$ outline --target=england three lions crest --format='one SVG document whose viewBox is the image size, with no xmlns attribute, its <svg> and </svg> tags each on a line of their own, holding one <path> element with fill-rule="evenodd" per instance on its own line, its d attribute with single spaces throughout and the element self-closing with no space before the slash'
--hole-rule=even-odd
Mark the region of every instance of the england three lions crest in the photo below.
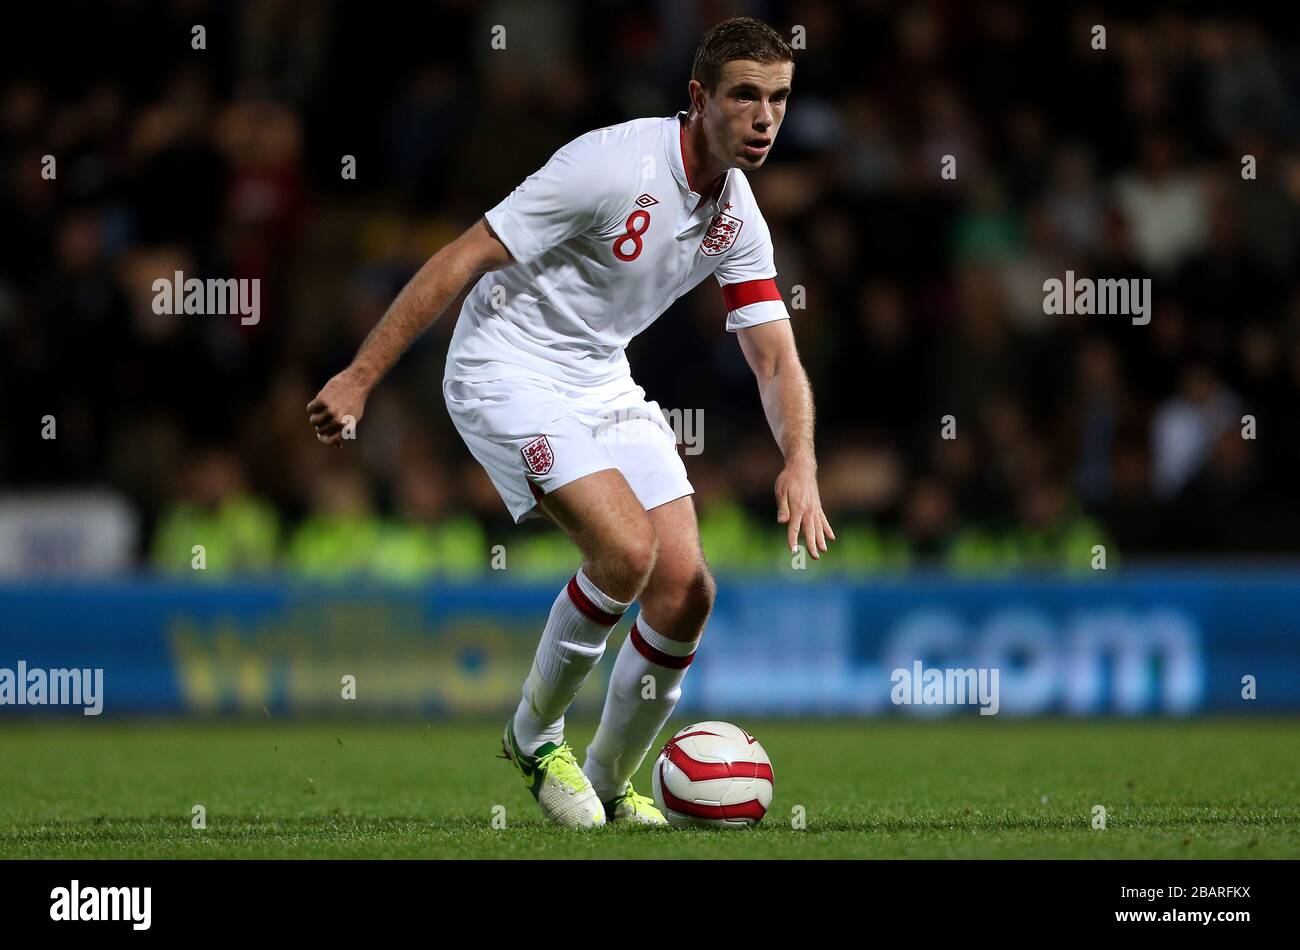
<svg viewBox="0 0 1300 950">
<path fill-rule="evenodd" d="M 554 458 L 548 439 L 544 435 L 536 438 L 524 445 L 521 450 L 525 462 L 529 471 L 536 475 L 545 475 L 551 470 Z"/>
<path fill-rule="evenodd" d="M 702 242 L 700 250 L 707 256 L 714 256 L 724 253 L 733 245 L 743 224 L 741 220 L 725 213 L 715 214 L 708 231 Z"/>
</svg>

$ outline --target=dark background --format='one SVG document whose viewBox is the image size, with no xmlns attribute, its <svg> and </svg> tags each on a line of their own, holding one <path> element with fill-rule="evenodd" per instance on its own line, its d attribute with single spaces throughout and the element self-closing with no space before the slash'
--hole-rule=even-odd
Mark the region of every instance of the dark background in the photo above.
<svg viewBox="0 0 1300 950">
<path fill-rule="evenodd" d="M 1116 559 L 1259 558 L 1292 554 L 1300 523 L 1294 488 L 1300 471 L 1300 301 L 1296 280 L 1300 53 L 1294 31 L 1244 8 L 964 3 L 118 3 L 47 6 L 7 22 L 0 65 L 0 487 L 12 503 L 0 517 L 22 517 L 24 500 L 106 491 L 124 505 L 136 529 L 120 566 L 187 572 L 190 529 L 225 530 L 213 573 L 276 569 L 313 573 L 484 570 L 485 547 L 516 536 L 499 498 L 450 425 L 438 388 L 458 300 L 370 398 L 360 440 L 340 452 L 317 444 L 303 406 L 342 366 L 412 272 L 569 140 L 588 129 L 685 108 L 691 56 L 702 32 L 727 14 L 752 13 L 785 34 L 804 25 L 787 118 L 766 168 L 749 176 L 774 237 L 781 290 L 804 287 L 807 307 L 791 313 L 817 399 L 823 501 L 843 541 L 837 569 L 868 573 L 932 563 L 974 572 L 1085 568 L 1094 542 Z M 743 570 L 756 546 L 782 556 L 771 493 L 781 461 L 712 279 L 665 313 L 629 350 L 635 378 L 663 407 L 703 410 L 705 452 L 688 458 L 711 560 Z M 262 318 L 154 315 L 150 282 L 179 269 L 188 276 L 261 278 Z M 1045 316 L 1042 280 L 1077 276 L 1153 279 L 1154 316 L 1146 327 L 1121 316 Z M 414 544 L 458 538 L 437 557 L 384 560 L 385 530 Z M 957 156 L 957 180 L 940 179 L 942 155 Z M 1107 26 L 1107 49 L 1090 48 L 1092 24 Z M 40 178 L 42 155 L 57 156 L 57 180 Z M 340 178 L 342 155 L 356 155 L 358 179 Z M 492 25 L 507 27 L 507 50 L 491 49 Z M 940 439 L 941 416 L 956 417 L 958 438 Z M 1242 155 L 1257 157 L 1257 179 L 1241 179 Z M 39 438 L 45 415 L 58 419 L 57 440 Z M 207 27 L 206 50 L 191 49 L 193 24 Z M 1257 439 L 1240 437 L 1245 413 L 1256 417 Z M 356 556 L 345 566 L 329 552 L 343 543 Z"/>
</svg>

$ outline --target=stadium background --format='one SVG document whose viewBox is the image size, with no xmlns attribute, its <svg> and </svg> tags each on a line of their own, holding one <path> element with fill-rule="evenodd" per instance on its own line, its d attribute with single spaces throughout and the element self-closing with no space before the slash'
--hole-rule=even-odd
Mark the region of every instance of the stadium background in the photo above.
<svg viewBox="0 0 1300 950">
<path fill-rule="evenodd" d="M 26 13 L 45 21 L 6 32 L 0 87 L 0 426 L 0 666 L 104 667 L 107 713 L 460 716 L 512 707 L 550 600 L 577 560 L 565 538 L 537 523 L 517 529 L 449 423 L 438 388 L 458 301 L 372 396 L 358 442 L 336 452 L 316 443 L 303 411 L 417 267 L 573 137 L 591 128 L 683 108 L 693 46 L 708 24 L 737 11 L 806 30 L 787 118 L 768 166 L 750 178 L 774 237 L 782 292 L 804 291 L 793 321 L 817 398 L 822 498 L 840 539 L 823 562 L 792 567 L 770 494 L 781 463 L 713 280 L 675 304 L 629 351 L 636 378 L 662 406 L 702 413 L 703 453 L 686 458 L 721 596 L 679 714 L 955 715 L 956 709 L 890 706 L 887 671 L 920 658 L 929 665 L 1001 667 L 1004 714 L 1184 714 L 1300 710 L 1299 511 L 1300 297 L 1296 281 L 1300 56 L 1294 33 L 1263 19 L 1135 5 L 1048 9 L 1004 3 L 702 3 L 154 4 L 119 1 Z M 1042 280 L 1075 274 L 1153 280 L 1154 318 L 1044 315 Z M 151 281 L 179 270 L 187 276 L 261 279 L 262 319 L 153 314 Z M 594 711 L 604 686 L 593 676 L 579 710 Z M 358 700 L 340 701 L 342 674 L 358 676 Z M 1107 25 L 1107 49 L 1090 48 L 1093 23 Z M 0 717 L 69 711 L 0 706 Z M 1244 675 L 1260 678 L 1258 699 L 1242 699 Z M 507 26 L 507 49 L 491 48 L 493 25 Z M 947 154 L 958 157 L 955 181 L 938 174 Z M 356 156 L 356 180 L 339 175 L 343 155 Z M 206 49 L 191 48 L 193 24 L 206 26 Z M 57 157 L 57 179 L 41 178 L 44 155 Z M 957 438 L 940 438 L 943 416 L 956 418 Z M 1258 177 L 1241 177 L 1245 154 L 1256 156 Z M 1242 438 L 1242 415 L 1255 417 L 1256 438 Z"/>
</svg>

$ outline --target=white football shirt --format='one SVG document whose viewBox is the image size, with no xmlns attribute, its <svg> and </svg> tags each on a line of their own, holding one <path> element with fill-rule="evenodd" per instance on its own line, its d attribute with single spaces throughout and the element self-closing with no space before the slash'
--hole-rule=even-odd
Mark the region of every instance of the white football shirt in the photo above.
<svg viewBox="0 0 1300 950">
<path fill-rule="evenodd" d="M 631 378 L 624 347 L 681 296 L 714 273 L 723 291 L 729 331 L 790 317 L 778 291 L 770 233 L 742 170 L 729 168 L 700 208 L 701 196 L 688 180 L 682 154 L 685 111 L 673 117 L 639 119 L 587 133 L 563 146 L 538 170 L 484 216 L 516 262 L 483 276 L 466 297 L 450 344 L 445 379 L 467 381 L 503 378 L 522 368 L 580 388 Z"/>
</svg>

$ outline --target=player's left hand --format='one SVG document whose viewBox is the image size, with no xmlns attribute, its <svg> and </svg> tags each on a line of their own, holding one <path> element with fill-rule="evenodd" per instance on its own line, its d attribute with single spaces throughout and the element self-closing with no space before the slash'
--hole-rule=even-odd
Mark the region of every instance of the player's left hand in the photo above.
<svg viewBox="0 0 1300 950">
<path fill-rule="evenodd" d="M 801 532 L 814 559 L 820 559 L 820 553 L 828 550 L 827 539 L 835 540 L 835 535 L 822 509 L 816 478 L 815 464 L 810 461 L 788 462 L 774 483 L 778 509 L 777 522 L 788 525 L 788 542 L 791 552 L 795 550 Z"/>
<path fill-rule="evenodd" d="M 345 438 L 352 438 L 344 431 L 351 425 L 354 431 L 363 414 L 369 388 L 351 369 L 346 369 L 333 377 L 308 405 L 309 422 L 315 430 L 318 440 L 328 445 L 341 446 Z"/>
</svg>

